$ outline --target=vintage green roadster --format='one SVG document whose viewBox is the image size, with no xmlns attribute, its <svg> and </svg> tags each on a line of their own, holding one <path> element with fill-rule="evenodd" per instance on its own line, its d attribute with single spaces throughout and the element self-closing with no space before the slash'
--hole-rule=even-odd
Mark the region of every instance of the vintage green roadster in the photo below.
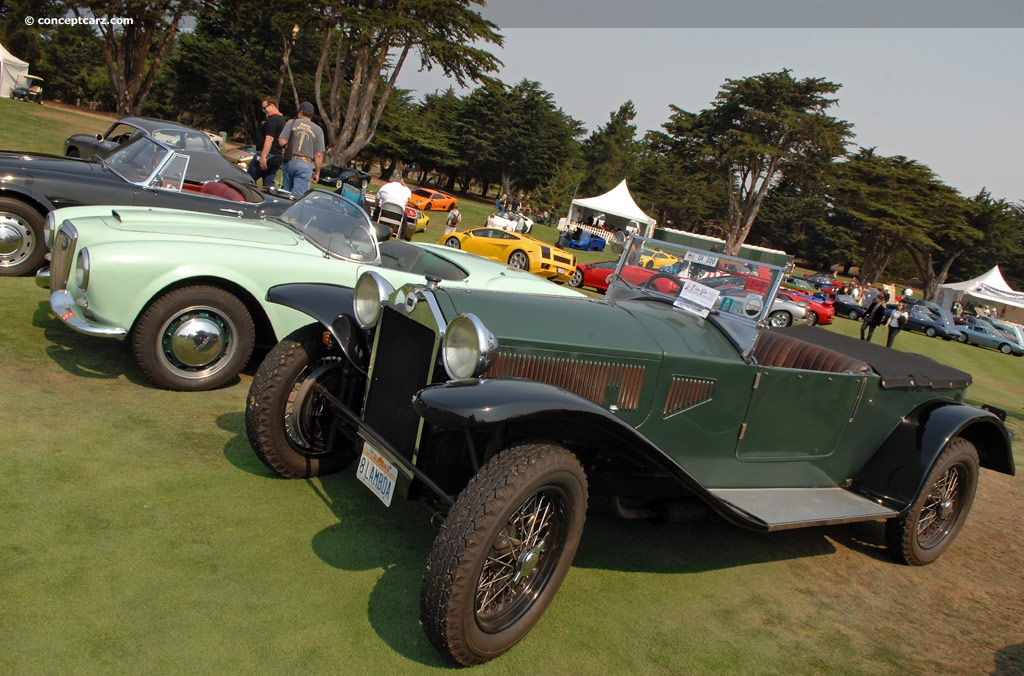
<svg viewBox="0 0 1024 676">
<path fill-rule="evenodd" d="M 387 506 L 396 495 L 425 502 L 441 524 L 427 562 L 421 594 L 421 622 L 432 645 L 458 664 L 472 665 L 501 655 L 526 635 L 548 606 L 571 566 L 590 505 L 601 499 L 623 518 L 679 518 L 704 511 L 739 526 L 765 531 L 872 520 L 885 521 L 885 541 L 896 561 L 911 565 L 930 564 L 948 548 L 968 517 L 981 467 L 1013 475 L 1011 440 L 998 412 L 964 404 L 970 375 L 921 356 L 895 351 L 813 327 L 770 331 L 765 322 L 784 269 L 634 236 L 626 245 L 605 299 L 528 296 L 457 288 L 436 278 L 394 289 L 375 271 L 362 275 L 354 290 L 306 283 L 272 288 L 267 299 L 302 311 L 319 321 L 294 332 L 272 350 L 253 379 L 245 420 L 250 443 L 266 465 L 282 477 L 308 478 L 348 467 Z M 786 424 L 794 398 L 814 403 L 816 415 L 804 418 L 798 429 Z M 671 263 L 651 270 L 641 263 L 658 253 Z"/>
</svg>

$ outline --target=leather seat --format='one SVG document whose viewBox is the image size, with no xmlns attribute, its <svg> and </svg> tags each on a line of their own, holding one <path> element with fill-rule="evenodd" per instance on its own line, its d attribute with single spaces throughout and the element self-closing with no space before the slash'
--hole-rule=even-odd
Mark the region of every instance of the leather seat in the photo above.
<svg viewBox="0 0 1024 676">
<path fill-rule="evenodd" d="M 867 363 L 832 350 L 769 330 L 760 332 L 754 347 L 752 355 L 758 364 L 766 366 L 836 373 L 869 373 L 873 370 Z"/>
<path fill-rule="evenodd" d="M 210 181 L 202 185 L 201 193 L 236 202 L 244 202 L 245 200 L 241 192 L 218 181 Z"/>
</svg>

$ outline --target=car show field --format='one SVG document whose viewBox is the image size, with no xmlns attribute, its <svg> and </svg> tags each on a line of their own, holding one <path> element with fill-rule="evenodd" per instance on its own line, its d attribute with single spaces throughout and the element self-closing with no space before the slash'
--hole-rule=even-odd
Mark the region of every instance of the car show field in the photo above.
<svg viewBox="0 0 1024 676">
<path fill-rule="evenodd" d="M 8 673 L 340 673 L 442 673 L 452 668 L 420 630 L 419 592 L 426 556 L 436 532 L 416 503 L 398 500 L 387 509 L 350 472 L 295 481 L 279 480 L 255 455 L 246 437 L 245 412 L 256 359 L 229 388 L 184 394 L 155 388 L 128 357 L 125 343 L 95 340 L 67 329 L 51 312 L 48 293 L 29 278 L 0 278 L 0 376 L 7 443 L 0 455 L 0 512 L 6 516 L 0 551 L 0 662 Z M 739 529 L 716 517 L 669 525 L 618 519 L 605 504 L 592 503 L 578 551 L 560 591 L 533 631 L 510 653 L 476 668 L 481 673 L 665 673 L 1008 674 L 1024 672 L 1024 530 L 1019 527 L 1024 491 L 1021 479 L 982 469 L 971 517 L 942 559 L 924 568 L 897 565 L 885 551 L 885 526 L 873 521 L 770 533 Z M 1007 427 L 1018 436 L 1013 458 L 1024 467 L 1024 360 L 907 332 L 899 338 L 898 350 L 923 354 L 974 376 L 965 403 L 1005 409 Z M 796 431 L 821 403 L 795 398 L 779 425 Z M 860 323 L 839 319 L 823 330 L 855 337 Z M 441 229 L 434 225 L 416 240 L 437 241 Z"/>
</svg>

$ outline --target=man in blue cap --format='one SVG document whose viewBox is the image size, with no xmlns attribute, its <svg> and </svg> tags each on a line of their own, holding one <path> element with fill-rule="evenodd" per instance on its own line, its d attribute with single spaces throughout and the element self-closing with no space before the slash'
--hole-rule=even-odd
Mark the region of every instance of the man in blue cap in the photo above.
<svg viewBox="0 0 1024 676">
<path fill-rule="evenodd" d="M 318 181 L 325 148 L 323 130 L 310 120 L 314 110 L 313 104 L 307 101 L 300 105 L 297 117 L 287 122 L 278 140 L 285 149 L 282 176 L 281 188 L 299 196 L 309 191 L 310 181 Z"/>
</svg>

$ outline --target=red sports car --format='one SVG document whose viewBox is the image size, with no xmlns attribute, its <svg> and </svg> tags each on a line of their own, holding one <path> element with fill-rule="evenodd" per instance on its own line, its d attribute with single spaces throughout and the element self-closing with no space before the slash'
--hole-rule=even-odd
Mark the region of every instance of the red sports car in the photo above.
<svg viewBox="0 0 1024 676">
<path fill-rule="evenodd" d="M 779 288 L 778 295 L 793 301 L 803 301 L 808 303 L 810 312 L 808 316 L 809 323 L 824 325 L 832 323 L 835 314 L 834 303 L 832 300 L 823 300 L 817 297 L 806 294 L 799 293 L 785 288 Z"/>
<path fill-rule="evenodd" d="M 567 284 L 576 288 L 589 287 L 602 292 L 607 291 L 609 285 L 608 278 L 615 270 L 618 260 L 613 260 L 586 264 L 577 262 L 576 271 Z M 623 280 L 634 285 L 641 285 L 657 274 L 657 270 L 636 266 L 625 266 L 622 271 Z M 678 281 L 670 283 L 668 279 L 663 280 L 659 278 L 654 284 L 658 289 L 666 292 L 679 285 Z"/>
</svg>

